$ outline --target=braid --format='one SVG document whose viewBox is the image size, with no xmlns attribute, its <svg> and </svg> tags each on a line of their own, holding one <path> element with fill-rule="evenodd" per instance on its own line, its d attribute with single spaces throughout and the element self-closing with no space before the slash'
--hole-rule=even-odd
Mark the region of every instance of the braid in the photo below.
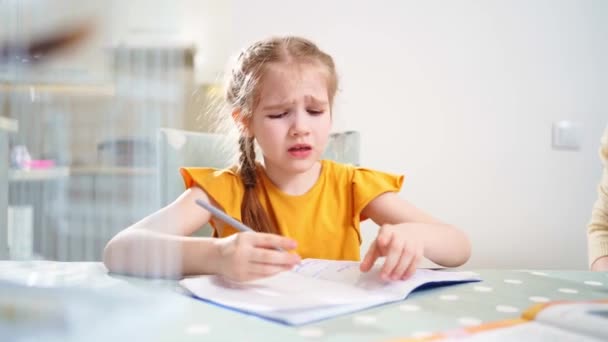
<svg viewBox="0 0 608 342">
<path fill-rule="evenodd" d="M 254 138 L 244 137 L 246 136 L 239 136 L 239 146 L 240 152 L 239 163 L 240 167 L 239 172 L 246 189 L 251 189 L 255 188 L 257 181 L 256 169 L 255 162 L 255 153 L 253 141 Z"/>
<path fill-rule="evenodd" d="M 256 193 L 257 177 L 255 159 L 254 138 L 241 136 L 239 139 L 239 146 L 240 152 L 238 172 L 245 187 L 245 190 L 241 207 L 241 217 L 243 222 L 254 230 L 259 232 L 279 234 L 281 233 L 274 223 L 270 219 L 262 206 Z"/>
</svg>

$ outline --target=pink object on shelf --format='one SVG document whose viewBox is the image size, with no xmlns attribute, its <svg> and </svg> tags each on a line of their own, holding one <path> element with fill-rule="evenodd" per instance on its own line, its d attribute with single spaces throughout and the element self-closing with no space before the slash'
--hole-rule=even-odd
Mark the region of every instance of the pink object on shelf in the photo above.
<svg viewBox="0 0 608 342">
<path fill-rule="evenodd" d="M 56 165 L 55 164 L 54 160 L 32 160 L 28 162 L 27 163 L 26 167 L 28 167 L 31 169 L 45 169 L 52 168 Z"/>
</svg>

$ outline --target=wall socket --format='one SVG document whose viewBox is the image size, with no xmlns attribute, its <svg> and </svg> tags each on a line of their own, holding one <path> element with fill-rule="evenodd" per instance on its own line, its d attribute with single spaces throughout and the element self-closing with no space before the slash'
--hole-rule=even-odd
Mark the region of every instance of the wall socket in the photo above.
<svg viewBox="0 0 608 342">
<path fill-rule="evenodd" d="M 583 133 L 582 130 L 582 123 L 573 121 L 565 120 L 553 122 L 552 137 L 552 145 L 553 149 L 560 150 L 579 150 L 581 146 Z"/>
</svg>

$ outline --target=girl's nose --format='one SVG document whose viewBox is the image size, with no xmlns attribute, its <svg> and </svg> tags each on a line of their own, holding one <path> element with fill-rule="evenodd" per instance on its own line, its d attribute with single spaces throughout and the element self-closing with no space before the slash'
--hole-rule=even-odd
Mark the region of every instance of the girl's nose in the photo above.
<svg viewBox="0 0 608 342">
<path fill-rule="evenodd" d="M 293 119 L 291 127 L 290 132 L 292 136 L 297 136 L 306 135 L 310 133 L 310 126 L 308 122 L 309 117 L 306 112 L 307 111 L 302 112 L 298 111 L 296 114 L 292 116 Z"/>
</svg>

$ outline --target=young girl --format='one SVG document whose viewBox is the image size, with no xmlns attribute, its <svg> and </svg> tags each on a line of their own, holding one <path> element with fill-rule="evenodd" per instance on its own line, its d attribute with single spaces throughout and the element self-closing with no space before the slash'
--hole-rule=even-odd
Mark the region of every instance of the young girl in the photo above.
<svg viewBox="0 0 608 342">
<path fill-rule="evenodd" d="M 232 119 L 239 129 L 240 158 L 238 166 L 222 170 L 207 168 L 181 168 L 187 190 L 171 204 L 119 233 L 107 245 L 104 252 L 104 263 L 111 272 L 151 276 L 179 276 L 193 274 L 219 274 L 234 280 L 243 281 L 269 276 L 290 269 L 303 258 L 358 260 L 361 238 L 359 229 L 360 221 L 370 218 L 381 228 L 359 267 L 364 272 L 368 271 L 379 257 L 385 257 L 380 275 L 386 280 L 406 279 L 414 273 L 420 260 L 425 257 L 440 265 L 451 267 L 462 265 L 470 256 L 470 243 L 463 232 L 430 216 L 398 197 L 404 177 L 320 159 L 328 141 L 332 120 L 332 106 L 337 87 L 337 76 L 332 58 L 308 40 L 296 37 L 279 37 L 256 42 L 241 53 L 233 69 L 226 90 L 226 99 L 231 109 Z M 195 203 L 196 198 L 208 201 L 256 231 L 242 233 L 216 219 Z M 214 228 L 214 238 L 188 236 L 209 221 Z M 263 164 L 256 162 L 254 142 L 258 144 L 263 154 Z"/>
</svg>

